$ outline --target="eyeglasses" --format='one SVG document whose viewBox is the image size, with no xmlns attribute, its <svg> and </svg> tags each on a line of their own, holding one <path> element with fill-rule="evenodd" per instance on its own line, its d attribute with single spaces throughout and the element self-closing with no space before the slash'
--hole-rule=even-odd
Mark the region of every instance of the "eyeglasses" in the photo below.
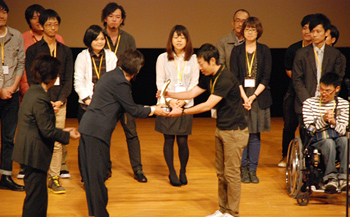
<svg viewBox="0 0 350 217">
<path fill-rule="evenodd" d="M 242 19 L 242 20 L 238 18 L 234 19 L 234 22 L 239 23 L 244 23 L 245 21 L 245 19 Z"/>
<path fill-rule="evenodd" d="M 257 31 L 257 29 L 255 28 L 247 28 L 243 31 L 248 32 L 256 33 Z"/>
<path fill-rule="evenodd" d="M 319 91 L 322 95 L 322 93 L 326 93 L 326 94 L 330 95 L 334 93 L 336 89 L 332 90 L 327 89 L 329 90 L 319 89 Z"/>
<path fill-rule="evenodd" d="M 43 25 L 48 28 L 50 28 L 55 27 L 55 28 L 59 27 L 59 24 L 58 23 L 52 24 L 51 23 Z"/>
</svg>

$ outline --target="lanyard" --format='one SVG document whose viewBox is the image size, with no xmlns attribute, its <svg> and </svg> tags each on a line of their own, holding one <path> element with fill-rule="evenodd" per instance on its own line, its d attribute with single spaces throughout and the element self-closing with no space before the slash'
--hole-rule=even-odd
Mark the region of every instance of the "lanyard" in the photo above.
<svg viewBox="0 0 350 217">
<path fill-rule="evenodd" d="M 217 80 L 221 74 L 225 67 L 226 66 L 222 66 L 222 68 L 219 73 L 217 77 L 215 79 L 213 84 L 212 79 L 210 81 L 210 85 L 211 95 L 214 91 L 214 90 Z"/>
<path fill-rule="evenodd" d="M 186 62 L 185 60 L 181 71 L 182 72 L 179 71 L 178 66 L 174 58 L 174 62 L 177 70 L 179 81 L 180 85 L 182 82 L 182 78 L 184 70 L 186 63 Z"/>
<path fill-rule="evenodd" d="M 93 57 L 91 57 L 93 62 L 94 68 L 95 71 L 98 78 L 99 80 L 100 76 L 102 64 L 103 56 L 102 54 L 101 57 L 99 66 L 99 70 L 97 70 L 97 67 L 95 61 Z"/>
<path fill-rule="evenodd" d="M 33 31 L 31 30 L 30 29 L 31 36 L 32 34 L 32 38 L 34 42 L 34 43 L 38 42 L 38 41 L 34 35 Z"/>
<path fill-rule="evenodd" d="M 246 54 L 246 58 L 248 69 L 248 77 L 252 77 L 251 76 L 252 71 L 253 63 L 255 57 L 256 51 L 255 53 L 256 49 L 253 53 L 253 55 L 251 61 L 252 62 L 249 62 L 248 53 L 247 51 Z"/>
<path fill-rule="evenodd" d="M 2 42 L 1 43 L 1 52 L 2 64 L 4 67 L 4 51 L 5 37 L 4 37 Z"/>
<path fill-rule="evenodd" d="M 57 54 L 57 41 L 55 44 L 55 48 L 53 52 L 53 55 L 50 48 L 50 55 L 55 58 L 56 58 Z"/>
<path fill-rule="evenodd" d="M 319 105 L 319 110 L 320 116 L 322 119 L 321 108 L 321 96 L 320 98 Z M 333 113 L 335 111 L 336 103 L 334 99 L 333 109 Z"/>
<path fill-rule="evenodd" d="M 322 67 L 319 60 L 318 56 L 315 49 L 314 48 L 314 53 L 319 67 L 322 73 Z"/>
<path fill-rule="evenodd" d="M 114 53 L 116 54 L 119 46 L 121 36 L 119 33 L 118 40 Z M 106 39 L 109 50 L 111 50 L 112 51 L 109 41 L 106 35 Z"/>
</svg>

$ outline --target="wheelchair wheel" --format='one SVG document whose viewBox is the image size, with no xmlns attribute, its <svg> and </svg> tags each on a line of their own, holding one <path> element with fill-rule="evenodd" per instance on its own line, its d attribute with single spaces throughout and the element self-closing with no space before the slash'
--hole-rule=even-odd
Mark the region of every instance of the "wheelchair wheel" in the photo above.
<svg viewBox="0 0 350 217">
<path fill-rule="evenodd" d="M 296 137 L 295 139 L 291 141 L 290 145 L 289 145 L 287 158 L 286 175 L 286 182 L 288 194 L 292 197 L 295 198 L 297 197 L 300 191 L 302 184 L 302 178 L 303 174 L 302 173 L 303 161 L 302 152 L 303 146 L 300 138 Z"/>
<path fill-rule="evenodd" d="M 304 206 L 308 205 L 309 201 L 309 194 L 305 192 L 304 193 L 300 193 L 297 197 L 297 202 L 300 206 Z"/>
</svg>

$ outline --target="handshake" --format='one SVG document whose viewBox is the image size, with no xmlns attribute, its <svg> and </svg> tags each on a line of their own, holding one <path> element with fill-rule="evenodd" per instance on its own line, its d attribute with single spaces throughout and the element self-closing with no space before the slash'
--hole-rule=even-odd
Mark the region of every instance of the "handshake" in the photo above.
<svg viewBox="0 0 350 217">
<path fill-rule="evenodd" d="M 81 135 L 80 134 L 77 130 L 77 129 L 72 127 L 70 128 L 64 128 L 63 131 L 71 133 L 70 134 L 70 138 L 73 139 L 79 139 Z"/>
</svg>

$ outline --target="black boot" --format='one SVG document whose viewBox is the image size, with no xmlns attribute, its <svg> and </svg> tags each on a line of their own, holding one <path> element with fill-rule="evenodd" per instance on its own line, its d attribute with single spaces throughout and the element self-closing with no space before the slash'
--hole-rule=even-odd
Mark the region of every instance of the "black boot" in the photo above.
<svg viewBox="0 0 350 217">
<path fill-rule="evenodd" d="M 256 171 L 254 170 L 250 170 L 249 173 L 249 175 L 251 183 L 257 183 L 255 184 L 259 183 L 259 179 L 256 175 Z"/>
<path fill-rule="evenodd" d="M 245 183 L 249 183 L 251 182 L 250 177 L 248 173 L 249 173 L 248 167 L 246 166 L 242 166 L 241 169 L 241 182 Z"/>
<path fill-rule="evenodd" d="M 0 189 L 4 189 L 16 191 L 24 191 L 24 186 L 16 184 L 12 179 L 13 178 L 9 175 L 2 175 L 0 182 Z"/>
</svg>

